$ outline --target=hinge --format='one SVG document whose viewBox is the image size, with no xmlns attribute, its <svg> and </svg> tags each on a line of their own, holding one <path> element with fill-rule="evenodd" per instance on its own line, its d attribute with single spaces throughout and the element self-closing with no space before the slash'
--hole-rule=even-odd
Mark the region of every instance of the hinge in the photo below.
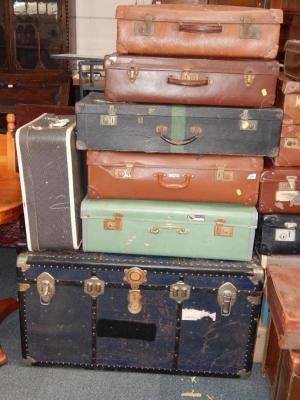
<svg viewBox="0 0 300 400">
<path fill-rule="evenodd" d="M 149 36 L 153 35 L 154 31 L 154 22 L 153 24 L 154 17 L 150 14 L 148 14 L 144 16 L 144 20 L 142 21 L 136 21 L 134 25 L 134 34 L 140 36 Z"/>
<path fill-rule="evenodd" d="M 37 278 L 37 290 L 40 297 L 40 303 L 43 305 L 49 305 L 52 299 L 55 294 L 55 280 L 53 276 L 46 272 L 42 272 Z"/>
<path fill-rule="evenodd" d="M 23 292 L 27 291 L 30 287 L 30 284 L 24 283 L 18 283 L 18 290 L 19 292 Z"/>
<path fill-rule="evenodd" d="M 263 268 L 259 266 L 253 268 L 253 275 L 249 277 L 250 281 L 256 286 L 259 284 L 264 284 L 265 276 L 265 272 Z"/>
<path fill-rule="evenodd" d="M 139 314 L 142 310 L 142 297 L 141 292 L 139 288 L 143 283 L 147 282 L 147 271 L 141 269 L 137 267 L 132 268 L 124 270 L 124 281 L 128 283 L 132 287 L 129 291 L 127 301 L 128 299 L 128 311 L 133 314 Z"/>
<path fill-rule="evenodd" d="M 178 281 L 177 283 L 171 285 L 170 288 L 170 293 L 169 297 L 174 300 L 179 304 L 180 304 L 184 301 L 189 299 L 190 298 L 191 290 L 191 286 L 182 281 Z"/>
<path fill-rule="evenodd" d="M 215 221 L 214 234 L 214 236 L 219 236 L 232 237 L 234 233 L 234 227 L 230 226 L 225 226 L 225 222 L 227 222 L 223 219 L 219 219 Z"/>
<path fill-rule="evenodd" d="M 96 276 L 92 276 L 92 277 L 84 281 L 84 292 L 88 295 L 92 297 L 92 299 L 96 299 L 99 296 L 104 294 L 105 288 L 105 282 L 101 280 Z"/>
<path fill-rule="evenodd" d="M 260 39 L 261 35 L 261 27 L 258 25 L 253 25 L 254 20 L 255 19 L 250 16 L 243 16 L 245 17 L 241 17 L 240 34 L 240 38 L 243 39 Z"/>
<path fill-rule="evenodd" d="M 237 299 L 237 290 L 235 286 L 231 283 L 227 282 L 220 286 L 218 290 L 217 300 L 219 305 L 220 305 L 221 311 L 221 315 L 224 316 L 228 316 L 231 314 L 231 310 Z"/>
<path fill-rule="evenodd" d="M 24 273 L 30 269 L 30 264 L 27 264 L 28 254 L 29 253 L 21 253 L 17 258 L 17 268 L 21 270 Z"/>
<path fill-rule="evenodd" d="M 103 223 L 104 225 L 104 230 L 110 230 L 121 231 L 123 228 L 123 215 L 120 213 L 115 213 L 112 219 L 104 219 Z"/>
</svg>

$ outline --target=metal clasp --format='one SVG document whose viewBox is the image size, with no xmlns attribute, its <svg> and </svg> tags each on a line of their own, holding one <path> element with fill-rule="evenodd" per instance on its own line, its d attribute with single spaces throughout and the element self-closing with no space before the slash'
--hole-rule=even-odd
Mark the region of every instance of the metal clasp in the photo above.
<svg viewBox="0 0 300 400">
<path fill-rule="evenodd" d="M 225 166 L 221 166 L 217 168 L 216 175 L 216 180 L 219 181 L 232 181 L 233 179 L 233 172 L 231 171 L 225 171 Z"/>
<path fill-rule="evenodd" d="M 293 149 L 300 149 L 300 138 L 285 138 L 284 143 L 284 148 Z"/>
<path fill-rule="evenodd" d="M 141 285 L 147 281 L 147 271 L 141 269 L 137 267 L 132 268 L 124 270 L 124 281 L 128 283 L 132 287 L 129 291 L 127 299 L 128 299 L 128 311 L 133 314 L 139 314 L 142 310 L 142 296 L 139 287 Z"/>
<path fill-rule="evenodd" d="M 139 70 L 138 72 L 138 68 L 135 64 L 131 63 L 128 65 L 127 74 L 128 78 L 131 83 L 134 83 L 138 76 Z"/>
<path fill-rule="evenodd" d="M 288 202 L 294 201 L 297 196 L 298 198 L 299 193 L 296 189 L 297 176 L 286 176 L 286 181 L 282 182 L 279 183 L 278 190 L 275 195 L 275 201 Z"/>
<path fill-rule="evenodd" d="M 104 114 L 100 115 L 100 125 L 103 126 L 117 126 L 118 122 L 118 116 L 117 118 L 115 107 L 112 105 L 110 105 L 108 109 L 108 114 Z"/>
<path fill-rule="evenodd" d="M 255 80 L 255 74 L 251 71 L 247 71 L 249 72 L 245 72 L 244 77 L 244 82 L 246 86 L 247 87 L 248 87 L 252 86 Z"/>
<path fill-rule="evenodd" d="M 101 280 L 98 277 L 94 276 L 84 281 L 84 292 L 90 296 L 93 298 L 91 299 L 95 299 L 99 296 L 104 294 L 105 288 L 105 282 Z"/>
<path fill-rule="evenodd" d="M 232 237 L 234 233 L 234 227 L 230 226 L 225 226 L 225 220 L 223 219 L 219 219 L 215 221 L 214 235 L 217 236 L 221 236 Z"/>
<path fill-rule="evenodd" d="M 43 305 L 49 305 L 52 299 L 55 294 L 55 280 L 53 276 L 46 272 L 41 273 L 37 278 L 37 290 L 40 297 L 40 303 Z"/>
<path fill-rule="evenodd" d="M 171 285 L 170 288 L 170 293 L 169 297 L 174 300 L 179 304 L 180 304 L 184 301 L 189 299 L 190 298 L 191 290 L 191 286 L 182 281 L 178 281 L 177 283 Z"/>
<path fill-rule="evenodd" d="M 261 27 L 257 25 L 253 25 L 254 20 L 255 19 L 249 16 L 243 16 L 245 17 L 241 17 L 240 34 L 240 38 L 243 39 L 260 39 L 261 35 Z"/>
<path fill-rule="evenodd" d="M 150 14 L 145 15 L 145 16 L 143 21 L 136 21 L 134 25 L 134 33 L 135 35 L 144 36 L 149 36 L 153 35 L 154 31 L 154 22 L 153 24 L 154 17 Z"/>
<path fill-rule="evenodd" d="M 189 70 L 183 70 L 181 74 L 181 80 L 190 81 L 195 81 L 200 80 L 200 74 L 196 72 L 193 72 Z"/>
<path fill-rule="evenodd" d="M 221 315 L 224 316 L 228 316 L 231 314 L 231 310 L 237 299 L 237 289 L 232 283 L 228 282 L 222 285 L 218 290 L 217 300 L 219 305 L 220 305 L 221 311 Z"/>
<path fill-rule="evenodd" d="M 114 177 L 120 179 L 133 179 L 133 172 L 135 163 L 134 162 L 126 161 L 125 160 L 124 167 L 119 167 L 114 169 Z"/>
<path fill-rule="evenodd" d="M 112 230 L 121 231 L 123 227 L 123 223 L 122 225 L 123 219 L 123 215 L 120 213 L 115 213 L 112 219 L 104 219 L 103 226 L 104 224 L 104 230 Z"/>
<path fill-rule="evenodd" d="M 241 115 L 241 119 L 239 122 L 239 126 L 240 130 L 245 131 L 255 131 L 257 130 L 258 122 L 257 120 L 249 120 L 249 114 L 248 110 L 244 110 L 242 114 Z"/>
</svg>

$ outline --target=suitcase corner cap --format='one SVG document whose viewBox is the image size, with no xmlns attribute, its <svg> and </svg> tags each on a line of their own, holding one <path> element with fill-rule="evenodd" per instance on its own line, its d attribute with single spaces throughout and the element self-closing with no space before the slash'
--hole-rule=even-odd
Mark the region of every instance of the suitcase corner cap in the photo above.
<svg viewBox="0 0 300 400">
<path fill-rule="evenodd" d="M 25 253 L 21 253 L 17 258 L 17 264 L 16 264 L 18 269 L 19 269 L 24 273 L 30 269 L 30 265 L 27 262 L 28 257 L 28 253 L 27 252 Z"/>
</svg>

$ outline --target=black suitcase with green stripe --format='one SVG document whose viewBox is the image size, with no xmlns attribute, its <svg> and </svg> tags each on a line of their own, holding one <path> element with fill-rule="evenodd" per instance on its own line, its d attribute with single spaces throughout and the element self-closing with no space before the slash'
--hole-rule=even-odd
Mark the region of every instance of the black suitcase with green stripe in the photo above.
<svg viewBox="0 0 300 400">
<path fill-rule="evenodd" d="M 171 105 L 120 103 L 106 102 L 103 95 L 98 93 L 91 93 L 76 104 L 77 124 L 77 147 L 82 150 L 90 149 L 116 151 L 126 151 L 168 153 L 216 154 L 237 155 L 254 155 L 274 157 L 277 155 L 282 119 L 282 111 L 276 108 L 264 109 L 250 109 Z"/>
</svg>

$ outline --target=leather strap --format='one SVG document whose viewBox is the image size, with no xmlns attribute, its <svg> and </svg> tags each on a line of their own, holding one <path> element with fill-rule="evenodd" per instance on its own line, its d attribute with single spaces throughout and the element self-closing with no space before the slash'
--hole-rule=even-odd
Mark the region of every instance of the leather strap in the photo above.
<svg viewBox="0 0 300 400">
<path fill-rule="evenodd" d="M 207 86 L 209 82 L 209 81 L 207 77 L 202 78 L 204 79 L 194 80 L 187 80 L 176 78 L 172 76 L 169 76 L 167 80 L 167 83 L 170 84 L 182 86 L 195 87 Z"/>
<path fill-rule="evenodd" d="M 203 25 L 187 23 L 179 23 L 179 31 L 193 33 L 221 33 L 223 28 L 222 25 L 217 24 L 213 25 Z"/>
</svg>

